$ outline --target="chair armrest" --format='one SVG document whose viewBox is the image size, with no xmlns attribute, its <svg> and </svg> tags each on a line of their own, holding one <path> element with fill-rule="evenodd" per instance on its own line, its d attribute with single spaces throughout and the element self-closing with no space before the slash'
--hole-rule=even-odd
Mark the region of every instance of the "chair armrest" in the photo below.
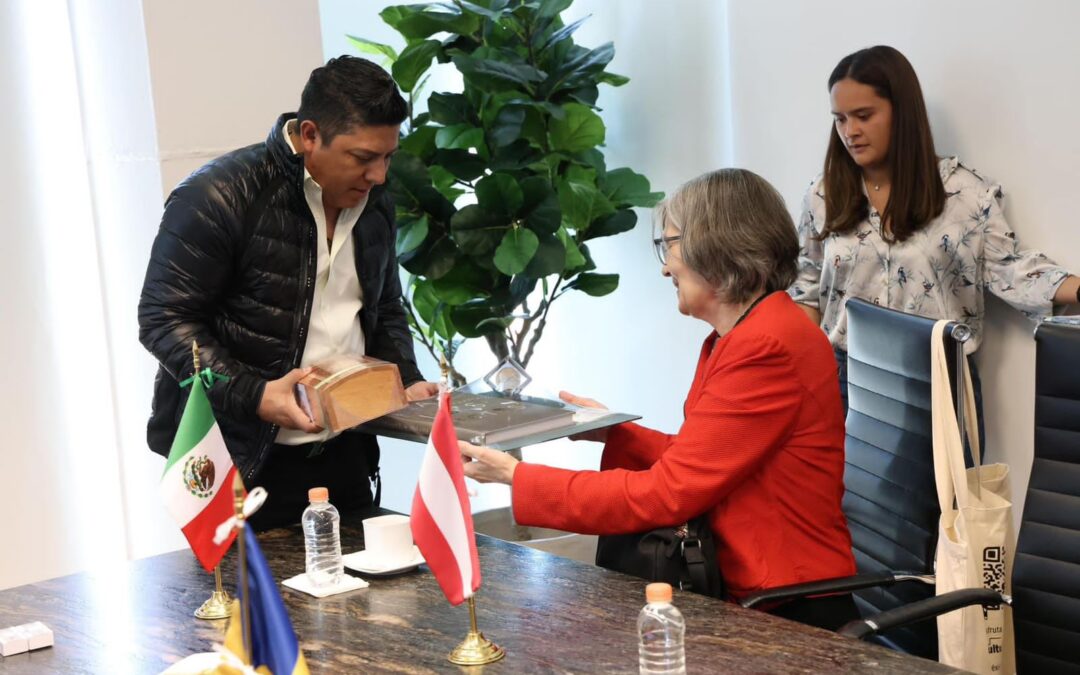
<svg viewBox="0 0 1080 675">
<path fill-rule="evenodd" d="M 958 590 L 880 613 L 869 618 L 849 622 L 837 632 L 842 635 L 862 639 L 877 633 L 901 626 L 931 618 L 965 607 L 976 604 L 985 606 L 1005 604 L 1012 605 L 1012 597 L 989 589 L 977 588 Z"/>
<path fill-rule="evenodd" d="M 762 603 L 782 601 L 803 597 L 841 593 L 881 586 L 890 586 L 898 582 L 915 580 L 932 585 L 935 577 L 928 575 L 887 571 L 889 572 L 869 573 L 777 587 L 757 592 L 747 596 L 739 603 L 747 609 Z"/>
</svg>

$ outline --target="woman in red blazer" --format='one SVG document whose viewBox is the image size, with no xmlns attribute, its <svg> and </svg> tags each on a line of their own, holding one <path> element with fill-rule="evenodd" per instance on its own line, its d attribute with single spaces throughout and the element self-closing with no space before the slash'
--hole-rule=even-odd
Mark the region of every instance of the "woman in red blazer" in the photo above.
<svg viewBox="0 0 1080 675">
<path fill-rule="evenodd" d="M 720 570 L 728 591 L 735 600 L 761 589 L 853 574 L 855 569 L 849 532 L 842 512 L 844 427 L 836 366 L 829 341 L 784 292 L 795 277 L 799 248 L 795 228 L 781 196 L 767 181 L 749 171 L 725 168 L 690 181 L 657 207 L 656 222 L 664 229 L 655 242 L 664 275 L 676 285 L 679 311 L 707 322 L 714 329 L 704 342 L 684 409 L 685 421 L 676 435 L 665 434 L 634 424 L 619 425 L 589 438 L 606 441 L 600 471 L 573 471 L 518 461 L 504 453 L 462 442 L 466 475 L 481 481 L 511 484 L 514 519 L 523 524 L 594 534 L 623 534 L 677 525 L 708 511 L 716 538 Z M 775 613 L 831 629 L 859 616 L 849 595 L 791 602 L 771 610 Z M 599 406 L 595 401 L 564 394 L 572 404 Z"/>
</svg>

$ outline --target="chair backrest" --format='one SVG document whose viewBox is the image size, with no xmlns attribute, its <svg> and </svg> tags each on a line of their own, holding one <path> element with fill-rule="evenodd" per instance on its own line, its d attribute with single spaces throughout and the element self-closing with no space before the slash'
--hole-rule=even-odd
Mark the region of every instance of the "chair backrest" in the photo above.
<svg viewBox="0 0 1080 675">
<path fill-rule="evenodd" d="M 1025 501 L 1012 577 L 1017 663 L 1018 673 L 1075 673 L 1080 671 L 1080 506 L 1080 327 L 1043 322 L 1036 331 L 1036 386 L 1033 463 Z"/>
<path fill-rule="evenodd" d="M 858 572 L 900 571 L 932 574 L 939 516 L 933 468 L 930 359 L 931 332 L 935 321 L 885 308 L 857 299 L 847 301 L 848 343 L 848 387 L 849 407 L 846 422 L 844 510 L 851 533 Z M 910 582 L 855 592 L 855 600 L 864 617 L 933 596 L 934 587 Z M 935 622 L 923 622 L 878 636 L 878 641 L 896 650 L 937 659 L 937 639 Z M 948 357 L 955 359 L 955 343 L 946 336 Z"/>
</svg>

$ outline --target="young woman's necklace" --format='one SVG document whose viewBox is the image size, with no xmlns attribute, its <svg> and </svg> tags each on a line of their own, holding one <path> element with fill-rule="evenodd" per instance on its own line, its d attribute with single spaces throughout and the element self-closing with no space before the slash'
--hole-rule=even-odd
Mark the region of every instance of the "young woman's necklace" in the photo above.
<svg viewBox="0 0 1080 675">
<path fill-rule="evenodd" d="M 864 183 L 868 190 L 872 190 L 874 192 L 880 192 L 882 188 L 882 184 L 880 183 L 870 181 L 869 179 L 864 177 Z"/>
</svg>

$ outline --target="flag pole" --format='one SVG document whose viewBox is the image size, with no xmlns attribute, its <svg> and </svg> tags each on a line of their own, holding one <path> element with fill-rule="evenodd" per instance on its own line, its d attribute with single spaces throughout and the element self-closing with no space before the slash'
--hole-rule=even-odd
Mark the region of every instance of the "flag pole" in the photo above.
<svg viewBox="0 0 1080 675">
<path fill-rule="evenodd" d="M 214 620 L 228 618 L 230 598 L 223 588 L 220 569 L 220 565 L 214 567 L 215 589 L 211 595 L 194 613 L 195 618 L 207 620 Z M 192 354 L 194 369 L 196 376 L 200 368 L 200 360 L 197 342 L 193 340 L 192 347 Z"/>
<path fill-rule="evenodd" d="M 448 656 L 448 660 L 455 665 L 470 666 L 482 665 L 492 663 L 501 659 L 506 655 L 505 650 L 489 640 L 478 630 L 474 596 L 469 596 L 468 602 L 470 617 L 470 629 L 466 637 Z"/>
<path fill-rule="evenodd" d="M 470 629 L 464 640 L 448 655 L 448 660 L 455 665 L 470 666 L 489 664 L 500 660 L 506 656 L 505 650 L 485 637 L 478 629 L 476 614 L 475 597 L 471 594 L 468 599 L 468 603 L 470 622 Z M 444 355 L 440 360 L 440 367 L 442 378 L 441 384 L 443 391 L 449 391 L 450 387 L 449 366 Z"/>
<path fill-rule="evenodd" d="M 238 532 L 239 572 L 241 595 L 241 617 L 242 639 L 244 652 L 243 661 L 248 665 L 252 664 L 251 641 L 250 608 L 250 589 L 248 581 L 248 573 L 246 561 L 246 538 L 245 528 L 247 527 L 243 508 L 245 499 L 243 482 L 238 471 L 234 476 L 233 485 L 234 506 L 236 521 L 236 528 Z"/>
<path fill-rule="evenodd" d="M 230 600 L 229 596 L 223 589 L 220 570 L 220 566 L 215 566 L 214 570 L 215 582 L 215 589 L 207 600 L 194 612 L 194 616 L 199 619 L 210 620 L 224 619 L 228 617 L 228 608 Z"/>
</svg>

